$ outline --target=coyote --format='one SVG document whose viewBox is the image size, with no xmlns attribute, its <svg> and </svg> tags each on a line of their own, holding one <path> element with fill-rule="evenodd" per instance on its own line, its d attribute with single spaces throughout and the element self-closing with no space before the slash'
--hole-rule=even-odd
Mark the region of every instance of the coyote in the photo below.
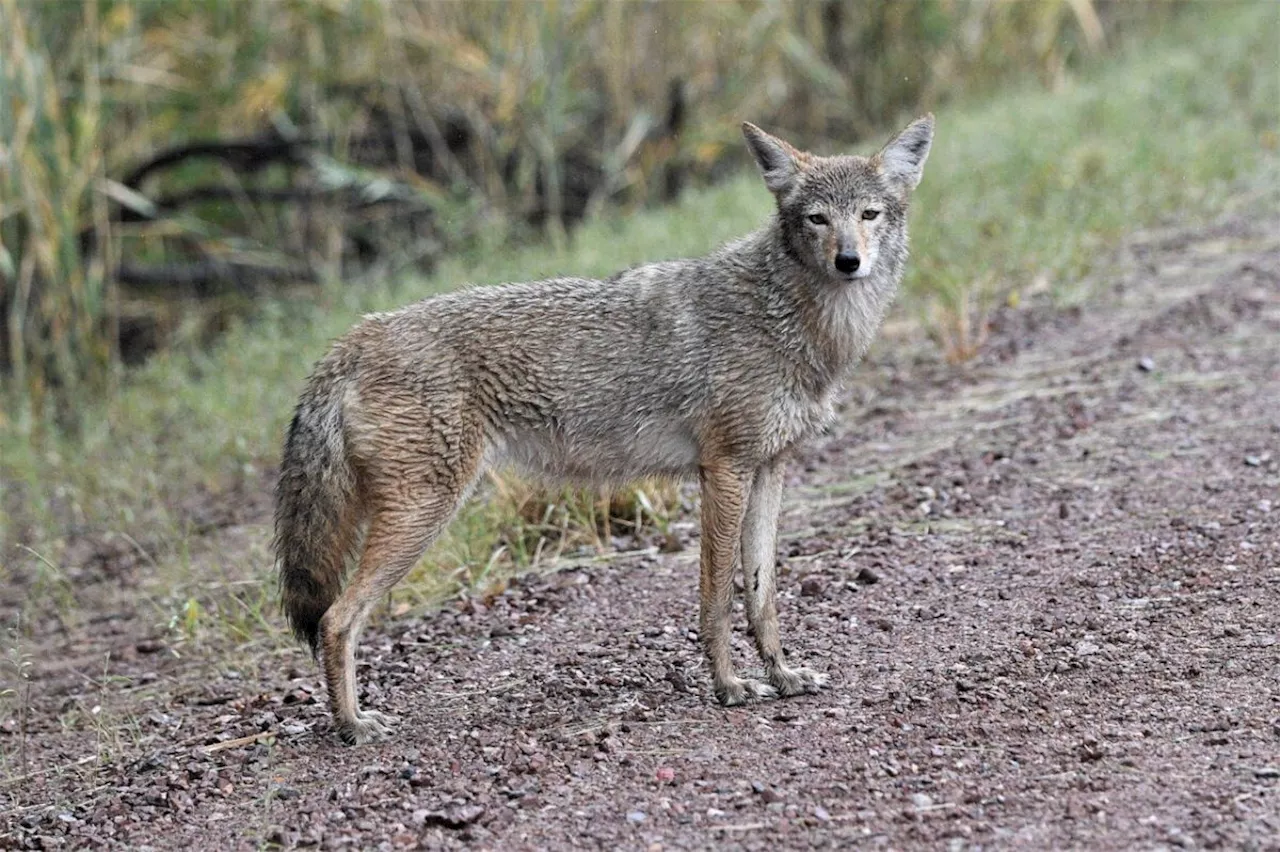
<svg viewBox="0 0 1280 852">
<path fill-rule="evenodd" d="M 376 602 L 407 574 L 449 522 L 486 468 L 507 465 L 554 482 L 622 483 L 650 475 L 699 480 L 701 489 L 700 632 L 716 698 L 725 705 L 818 691 L 826 675 L 787 664 L 780 640 L 776 604 L 776 532 L 786 455 L 797 442 L 821 432 L 833 420 L 835 397 L 876 333 L 899 285 L 907 255 L 907 208 L 930 149 L 935 121 L 930 114 L 913 122 L 875 155 L 822 157 L 801 151 L 747 122 L 744 137 L 777 204 L 764 227 L 701 258 L 648 263 L 602 280 L 568 278 L 467 289 L 364 318 L 319 361 L 301 396 L 285 442 L 275 518 L 282 604 L 293 631 L 321 657 L 337 732 L 350 745 L 386 737 L 394 718 L 358 707 L 354 653 L 359 633 Z M 764 667 L 764 681 L 738 677 L 730 655 L 733 574 L 743 567 L 747 619 Z M 353 562 L 357 569 L 344 589 L 344 574 Z"/>
</svg>

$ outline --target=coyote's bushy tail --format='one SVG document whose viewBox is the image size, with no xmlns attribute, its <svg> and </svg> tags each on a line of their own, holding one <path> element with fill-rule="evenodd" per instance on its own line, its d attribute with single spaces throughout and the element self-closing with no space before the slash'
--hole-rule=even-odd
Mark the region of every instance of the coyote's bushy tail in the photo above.
<svg viewBox="0 0 1280 852">
<path fill-rule="evenodd" d="M 317 650 L 321 619 L 341 591 L 346 568 L 359 541 L 362 518 L 356 497 L 357 475 L 348 453 L 344 407 L 351 366 L 338 363 L 339 359 L 329 358 L 317 367 L 297 407 L 286 438 L 276 498 L 275 547 L 278 562 L 281 603 L 295 636 Z"/>
</svg>

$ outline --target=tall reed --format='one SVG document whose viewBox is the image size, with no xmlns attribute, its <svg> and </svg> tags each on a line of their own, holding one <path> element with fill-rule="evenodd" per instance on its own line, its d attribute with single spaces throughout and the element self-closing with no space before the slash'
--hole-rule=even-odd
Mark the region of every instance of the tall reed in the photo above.
<svg viewBox="0 0 1280 852">
<path fill-rule="evenodd" d="M 104 178 L 102 134 L 104 113 L 99 60 L 100 24 L 96 0 L 41 9 L 15 0 L 0 0 L 0 225 L 0 305 L 6 306 L 0 362 L 12 372 L 16 392 L 6 409 L 22 420 L 54 398 L 66 400 L 86 386 L 97 387 L 105 377 L 111 358 L 111 300 L 105 251 L 85 251 L 92 246 L 107 249 L 105 204 L 95 188 Z"/>
</svg>

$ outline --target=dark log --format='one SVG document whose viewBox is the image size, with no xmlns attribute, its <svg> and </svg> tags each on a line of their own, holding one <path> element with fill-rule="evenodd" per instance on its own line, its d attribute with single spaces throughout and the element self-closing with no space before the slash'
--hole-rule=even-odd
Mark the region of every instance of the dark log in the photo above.
<svg viewBox="0 0 1280 852">
<path fill-rule="evenodd" d="M 288 140 L 274 135 L 243 139 L 194 143 L 166 149 L 133 169 L 121 182 L 126 186 L 136 191 L 150 174 L 173 166 L 193 158 L 213 158 L 221 160 L 239 171 L 252 172 L 280 162 L 296 164 L 306 163 L 308 149 L 313 140 L 301 139 Z"/>
<path fill-rule="evenodd" d="M 209 202 L 233 202 L 241 200 L 266 204 L 310 204 L 327 201 L 339 202 L 354 208 L 367 208 L 386 203 L 404 203 L 402 198 L 367 199 L 347 188 L 331 189 L 316 187 L 295 187 L 265 188 L 249 186 L 235 188 L 223 186 L 201 186 L 166 195 L 157 196 L 152 202 L 158 212 L 169 213 L 194 204 Z M 160 217 L 150 217 L 134 209 L 118 206 L 113 210 L 112 221 L 123 223 L 150 221 Z M 430 212 L 429 208 L 423 207 L 423 212 Z"/>
<path fill-rule="evenodd" d="M 314 283 L 318 280 L 314 271 L 300 266 L 273 266 L 257 265 L 238 261 L 205 260 L 185 263 L 138 264 L 123 262 L 115 270 L 116 281 L 141 293 L 160 293 L 197 298 L 213 298 L 233 292 L 253 294 L 259 284 L 278 282 Z"/>
</svg>

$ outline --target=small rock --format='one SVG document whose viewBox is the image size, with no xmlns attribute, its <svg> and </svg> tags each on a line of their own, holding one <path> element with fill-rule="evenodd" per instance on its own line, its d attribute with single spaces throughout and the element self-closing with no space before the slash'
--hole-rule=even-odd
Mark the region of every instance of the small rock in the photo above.
<svg viewBox="0 0 1280 852">
<path fill-rule="evenodd" d="M 818 577 L 809 577 L 802 581 L 801 586 L 800 593 L 802 597 L 821 597 L 825 589 L 825 583 Z"/>
<path fill-rule="evenodd" d="M 659 783 L 671 783 L 674 781 L 675 773 L 673 768 L 664 766 L 659 768 L 656 773 L 656 778 Z"/>
<path fill-rule="evenodd" d="M 1259 455 L 1250 454 L 1245 456 L 1243 460 L 1245 465 L 1252 467 L 1257 467 L 1261 466 L 1270 460 L 1270 453 L 1263 453 Z"/>
<path fill-rule="evenodd" d="M 879 582 L 880 578 L 876 572 L 866 567 L 861 567 L 854 578 L 855 582 L 864 585 L 871 585 Z"/>
<path fill-rule="evenodd" d="M 688 693 L 692 691 L 687 679 L 682 671 L 675 667 L 671 667 L 666 674 L 666 680 L 670 683 L 677 693 Z"/>
<path fill-rule="evenodd" d="M 1101 648 L 1097 644 L 1087 641 L 1080 641 L 1076 646 L 1075 651 L 1076 655 L 1081 657 L 1095 655 L 1101 652 Z"/>
<path fill-rule="evenodd" d="M 929 795 L 921 792 L 922 793 L 916 793 L 911 796 L 911 800 L 914 807 L 918 810 L 926 810 L 933 806 L 934 802 Z"/>
<path fill-rule="evenodd" d="M 1266 766 L 1254 770 L 1255 777 L 1262 779 L 1269 779 L 1280 778 L 1280 767 L 1274 766 Z"/>
<path fill-rule="evenodd" d="M 823 806 L 817 806 L 814 810 L 814 816 L 820 821 L 825 822 L 829 822 L 831 819 L 829 812 Z"/>
<path fill-rule="evenodd" d="M 484 807 L 480 805 L 469 805 L 443 812 L 427 812 L 422 823 L 426 825 L 435 825 L 454 830 L 463 828 L 475 822 L 484 812 Z"/>
<path fill-rule="evenodd" d="M 643 811 L 636 810 L 627 813 L 626 817 L 629 822 L 638 824 L 645 821 L 647 817 Z"/>
<path fill-rule="evenodd" d="M 1077 751 L 1080 760 L 1084 762 L 1092 762 L 1102 759 L 1105 755 L 1105 748 L 1096 738 L 1088 738 L 1078 746 Z"/>
<path fill-rule="evenodd" d="M 1139 370 L 1146 372 L 1152 372 L 1155 368 L 1155 362 L 1150 356 L 1145 356 L 1140 358 L 1137 365 Z"/>
<path fill-rule="evenodd" d="M 777 803 L 782 801 L 783 797 L 778 791 L 771 787 L 766 786 L 758 792 L 762 800 L 767 804 Z"/>
<path fill-rule="evenodd" d="M 268 789 L 275 797 L 286 801 L 298 798 L 301 794 L 297 789 L 290 787 L 272 783 Z"/>
</svg>

